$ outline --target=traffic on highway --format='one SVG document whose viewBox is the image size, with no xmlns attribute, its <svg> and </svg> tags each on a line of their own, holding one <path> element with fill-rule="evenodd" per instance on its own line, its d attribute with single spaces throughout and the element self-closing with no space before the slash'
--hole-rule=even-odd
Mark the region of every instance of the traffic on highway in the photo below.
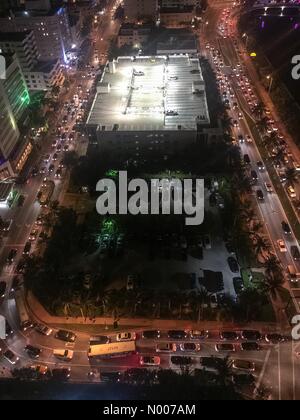
<svg viewBox="0 0 300 420">
<path fill-rule="evenodd" d="M 71 68 L 69 76 L 72 81 L 70 88 L 61 98 L 60 105 L 46 137 L 37 149 L 30 174 L 24 183 L 17 186 L 20 198 L 17 205 L 0 211 L 3 221 L 3 240 L 0 258 L 1 275 L 0 284 L 0 313 L 6 320 L 5 338 L 0 340 L 0 376 L 11 377 L 13 367 L 27 367 L 37 374 L 38 378 L 56 378 L 62 381 L 121 382 L 126 380 L 125 371 L 137 369 L 173 369 L 179 372 L 183 365 L 193 369 L 218 370 L 218 359 L 228 358 L 232 373 L 250 395 L 263 384 L 270 390 L 270 398 L 294 397 L 300 390 L 295 377 L 300 374 L 299 351 L 289 336 L 267 328 L 263 330 L 242 327 L 222 328 L 211 330 L 195 330 L 189 327 L 178 329 L 131 328 L 119 327 L 114 332 L 103 326 L 103 334 L 94 334 L 87 325 L 87 331 L 47 324 L 34 317 L 28 308 L 24 297 L 23 278 L 31 254 L 40 255 L 51 232 L 47 222 L 49 215 L 49 203 L 55 201 L 59 203 L 64 199 L 70 173 L 65 153 L 74 152 L 80 156 L 86 155 L 89 139 L 82 128 L 96 82 L 107 62 L 110 39 L 116 37 L 120 24 L 113 17 L 119 2 L 110 2 L 100 15 L 96 15 L 90 40 L 91 46 L 81 67 L 75 70 Z M 231 8 L 227 8 L 218 3 L 218 8 L 211 7 L 211 11 L 207 12 L 207 25 L 200 32 L 203 54 L 209 61 L 215 73 L 220 95 L 227 110 L 231 123 L 230 133 L 233 146 L 239 146 L 246 173 L 251 185 L 250 197 L 257 211 L 257 218 L 263 225 L 265 236 L 271 244 L 267 257 L 274 256 L 279 260 L 285 277 L 285 286 L 290 292 L 296 311 L 300 311 L 296 293 L 300 279 L 300 254 L 299 243 L 291 223 L 283 207 L 269 170 L 274 170 L 282 186 L 282 191 L 294 206 L 295 188 L 285 177 L 287 169 L 300 170 L 300 161 L 293 153 L 268 107 L 264 105 L 261 113 L 266 121 L 266 128 L 268 136 L 277 135 L 274 150 L 269 153 L 267 159 L 262 156 L 259 144 L 263 141 L 263 133 L 256 124 L 256 113 L 263 102 L 245 64 L 243 45 L 237 38 L 235 17 Z M 278 317 L 285 323 L 285 313 L 278 307 Z"/>
</svg>

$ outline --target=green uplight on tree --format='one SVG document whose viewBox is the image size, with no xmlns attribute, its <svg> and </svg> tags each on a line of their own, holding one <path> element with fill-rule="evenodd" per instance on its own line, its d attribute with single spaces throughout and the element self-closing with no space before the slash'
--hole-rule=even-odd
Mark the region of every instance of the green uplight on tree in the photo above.
<svg viewBox="0 0 300 420">
<path fill-rule="evenodd" d="M 106 174 L 107 177 L 112 178 L 117 178 L 119 173 L 117 170 L 109 170 Z"/>
</svg>

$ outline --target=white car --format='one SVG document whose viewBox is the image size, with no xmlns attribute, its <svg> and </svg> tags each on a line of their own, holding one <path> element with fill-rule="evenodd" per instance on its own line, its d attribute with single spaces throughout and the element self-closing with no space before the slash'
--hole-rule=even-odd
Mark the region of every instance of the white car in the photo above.
<svg viewBox="0 0 300 420">
<path fill-rule="evenodd" d="M 296 171 L 300 171 L 300 164 L 296 162 L 293 162 L 294 167 Z"/>
<path fill-rule="evenodd" d="M 277 244 L 280 252 L 284 253 L 287 252 L 286 244 L 285 244 L 284 240 L 280 239 L 278 241 L 277 239 Z"/>
<path fill-rule="evenodd" d="M 19 357 L 16 356 L 12 351 L 8 349 L 9 350 L 7 350 L 3 353 L 3 357 L 11 364 L 14 365 L 19 361 Z"/>
<path fill-rule="evenodd" d="M 268 193 L 272 193 L 273 192 L 273 188 L 271 184 L 267 182 L 265 182 L 265 186 L 266 190 Z"/>
<path fill-rule="evenodd" d="M 131 341 L 136 339 L 136 334 L 133 332 L 123 332 L 118 334 L 117 333 L 116 339 L 118 342 L 125 341 Z"/>
<path fill-rule="evenodd" d="M 57 358 L 66 361 L 70 361 L 72 360 L 74 355 L 74 351 L 73 350 L 63 349 L 54 349 L 53 351 L 53 355 Z"/>
<path fill-rule="evenodd" d="M 288 195 L 289 193 L 290 198 L 296 198 L 297 196 L 295 190 L 292 186 L 289 186 L 287 189 Z"/>
</svg>

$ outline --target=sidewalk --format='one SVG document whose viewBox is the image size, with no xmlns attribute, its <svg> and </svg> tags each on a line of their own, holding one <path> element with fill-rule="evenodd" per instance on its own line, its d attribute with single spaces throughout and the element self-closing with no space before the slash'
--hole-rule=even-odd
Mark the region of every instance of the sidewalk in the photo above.
<svg viewBox="0 0 300 420">
<path fill-rule="evenodd" d="M 163 330 L 174 329 L 195 329 L 215 331 L 226 329 L 257 329 L 266 332 L 273 332 L 280 331 L 280 325 L 273 323 L 264 323 L 260 322 L 235 324 L 227 322 L 209 321 L 204 321 L 196 322 L 188 320 L 170 320 L 156 319 L 134 318 L 123 318 L 118 320 L 118 325 L 121 327 L 125 327 L 128 329 L 159 329 Z M 34 320 L 53 326 L 70 325 L 96 325 L 103 326 L 103 331 L 109 330 L 113 329 L 114 318 L 110 317 L 103 317 L 94 319 L 78 317 L 59 317 L 51 316 L 29 291 L 26 298 L 28 310 Z"/>
</svg>

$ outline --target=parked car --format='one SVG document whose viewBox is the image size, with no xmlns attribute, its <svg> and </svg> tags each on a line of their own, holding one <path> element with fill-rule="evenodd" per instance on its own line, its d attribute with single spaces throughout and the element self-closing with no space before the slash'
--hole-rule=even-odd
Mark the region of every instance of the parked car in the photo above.
<svg viewBox="0 0 300 420">
<path fill-rule="evenodd" d="M 39 375 L 43 375 L 43 376 L 47 374 L 48 370 L 48 366 L 44 365 L 33 365 L 29 367 L 31 368 L 30 369 L 39 374 Z"/>
<path fill-rule="evenodd" d="M 257 351 L 261 350 L 260 346 L 255 342 L 243 342 L 245 343 L 241 343 L 241 350 L 244 351 Z"/>
<path fill-rule="evenodd" d="M 136 339 L 136 334 L 133 332 L 122 332 L 118 334 L 117 333 L 116 340 L 120 342 L 121 341 L 131 341 Z"/>
<path fill-rule="evenodd" d="M 183 339 L 187 338 L 187 333 L 183 330 L 169 330 L 168 333 L 168 337 L 172 339 Z"/>
<path fill-rule="evenodd" d="M 147 366 L 159 366 L 160 364 L 160 357 L 158 356 L 141 356 L 140 359 L 140 365 Z"/>
<path fill-rule="evenodd" d="M 24 350 L 31 358 L 35 358 L 35 359 L 39 358 L 41 353 L 41 349 L 37 347 L 31 345 L 27 345 Z"/>
<path fill-rule="evenodd" d="M 156 346 L 156 352 L 166 353 L 170 353 L 178 351 L 177 350 L 177 345 L 174 343 L 158 343 Z"/>
<path fill-rule="evenodd" d="M 216 344 L 215 347 L 216 352 L 235 352 L 236 350 L 235 346 L 234 344 L 226 343 L 218 343 L 220 344 Z"/>
<path fill-rule="evenodd" d="M 260 332 L 255 330 L 244 330 L 241 332 L 241 336 L 243 340 L 254 341 L 258 341 L 262 339 L 262 336 Z"/>
<path fill-rule="evenodd" d="M 250 361 L 236 359 L 232 361 L 232 368 L 236 370 L 248 372 L 255 372 L 255 363 Z"/>
<path fill-rule="evenodd" d="M 15 355 L 12 351 L 8 349 L 9 350 L 7 350 L 3 353 L 3 357 L 11 364 L 14 365 L 19 361 L 19 357 Z"/>
<path fill-rule="evenodd" d="M 91 336 L 90 339 L 90 344 L 94 345 L 103 344 L 109 344 L 111 340 L 110 341 L 110 337 L 102 335 L 97 335 L 99 336 Z"/>
<path fill-rule="evenodd" d="M 63 330 L 60 330 L 55 334 L 55 338 L 61 340 L 61 341 L 70 342 L 74 343 L 76 339 L 76 335 L 74 333 L 67 331 Z"/>
<path fill-rule="evenodd" d="M 39 324 L 38 323 L 35 327 L 35 330 L 39 333 L 46 336 L 50 336 L 53 330 L 49 327 L 45 325 Z"/>
<path fill-rule="evenodd" d="M 243 279 L 240 277 L 234 277 L 233 280 L 233 284 L 235 292 L 238 296 L 242 291 L 243 293 L 244 287 L 245 289 Z"/>
<path fill-rule="evenodd" d="M 239 334 L 235 332 L 229 331 L 223 331 L 225 332 L 220 332 L 220 339 L 223 340 L 230 341 L 234 341 L 239 339 Z"/>
<path fill-rule="evenodd" d="M 68 380 L 70 378 L 71 370 L 70 368 L 60 368 L 56 369 L 53 369 L 51 373 L 52 379 L 55 380 L 63 382 Z"/>
<path fill-rule="evenodd" d="M 54 349 L 53 352 L 54 357 L 55 357 L 64 361 L 70 361 L 72 360 L 74 355 L 74 351 L 73 350 L 65 349 Z"/>
<path fill-rule="evenodd" d="M 239 270 L 239 266 L 236 259 L 233 257 L 228 257 L 227 261 L 230 269 L 233 273 L 237 273 L 241 270 Z"/>
<path fill-rule="evenodd" d="M 190 365 L 192 364 L 192 360 L 191 357 L 181 356 L 171 356 L 171 363 L 175 365 L 186 366 L 186 365 Z"/>
<path fill-rule="evenodd" d="M 191 330 L 190 333 L 190 338 L 193 339 L 205 339 L 209 338 L 209 332 L 205 330 Z"/>
<path fill-rule="evenodd" d="M 201 349 L 201 347 L 199 343 L 189 342 L 184 342 L 186 343 L 182 343 L 179 345 L 179 349 L 184 352 L 199 352 Z"/>
<path fill-rule="evenodd" d="M 160 331 L 158 330 L 150 330 L 146 331 L 143 331 L 142 336 L 143 339 L 156 339 L 160 338 Z"/>
</svg>

